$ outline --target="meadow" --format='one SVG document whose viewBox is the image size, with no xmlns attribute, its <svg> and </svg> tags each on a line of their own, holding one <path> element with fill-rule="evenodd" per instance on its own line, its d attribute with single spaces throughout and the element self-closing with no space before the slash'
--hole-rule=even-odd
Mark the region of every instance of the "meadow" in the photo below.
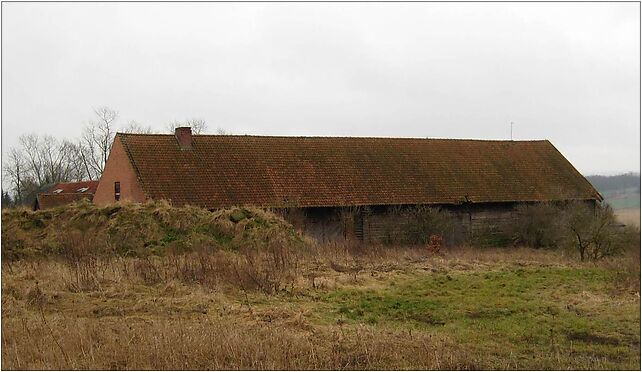
<svg viewBox="0 0 642 372">
<path fill-rule="evenodd" d="M 640 227 L 640 208 L 627 208 L 623 209 L 616 209 L 614 212 L 617 218 L 620 222 L 628 225 Z"/>
<path fill-rule="evenodd" d="M 221 222 L 220 215 L 213 217 L 215 240 L 203 242 L 202 227 L 194 231 L 200 239 L 167 225 L 160 239 L 151 235 L 146 238 L 157 243 L 155 255 L 95 253 L 96 240 L 58 237 L 59 246 L 52 240 L 40 246 L 38 254 L 23 254 L 14 249 L 2 263 L 2 369 L 640 369 L 640 250 L 629 250 L 622 255 L 595 262 L 580 262 L 571 251 L 516 247 L 497 248 L 443 247 L 439 253 L 431 254 L 424 247 L 347 244 L 318 245 L 273 232 L 259 244 L 270 249 L 257 253 L 241 247 L 255 228 L 281 224 L 260 213 L 241 219 L 237 210 L 223 215 L 225 221 L 238 220 L 234 226 Z M 25 215 L 15 220 L 27 231 L 47 242 L 42 215 Z M 27 237 L 4 242 L 5 230 L 13 225 L 3 223 L 3 255 L 9 243 L 26 248 Z M 173 220 L 161 206 L 153 206 L 155 220 Z M 183 239 L 204 243 L 187 252 L 179 243 Z M 245 220 L 244 234 L 224 235 L 232 231 Z M 54 211 L 44 221 L 59 218 Z"/>
<path fill-rule="evenodd" d="M 68 265 L 54 260 L 5 263 L 2 269 L 2 362 L 5 369 L 474 369 L 640 369 L 640 335 L 639 258 L 628 257 L 599 264 L 580 264 L 557 253 L 527 249 L 454 249 L 429 257 L 422 250 L 407 248 L 387 249 L 365 257 L 332 247 L 334 254 L 311 257 L 290 289 L 270 294 L 223 285 L 205 284 L 178 277 L 155 283 L 134 270 L 135 259 L 123 259 L 101 264 L 100 288 L 78 291 L 76 273 Z M 349 271 L 356 264 L 362 269 Z M 199 260 L 196 255 L 185 260 Z"/>
</svg>

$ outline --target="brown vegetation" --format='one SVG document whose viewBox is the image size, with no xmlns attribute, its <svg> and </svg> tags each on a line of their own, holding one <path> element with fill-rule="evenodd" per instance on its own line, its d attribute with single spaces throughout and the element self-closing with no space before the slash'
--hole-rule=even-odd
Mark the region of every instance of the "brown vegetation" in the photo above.
<svg viewBox="0 0 642 372">
<path fill-rule="evenodd" d="M 539 250 L 521 247 L 505 248 L 442 247 L 437 255 L 424 246 L 409 247 L 350 244 L 319 245 L 303 241 L 281 220 L 265 212 L 239 208 L 215 213 L 173 209 L 161 203 L 112 210 L 81 205 L 49 214 L 14 211 L 8 224 L 3 216 L 2 317 L 2 364 L 5 369 L 592 369 L 639 368 L 639 252 L 633 250 L 595 264 L 578 262 L 576 255 L 563 250 Z M 114 237 L 100 232 L 104 228 L 115 230 L 127 244 L 157 238 L 152 254 L 116 249 Z M 118 227 L 103 216 L 109 212 L 123 225 Z M 65 221 L 57 230 L 50 226 L 51 221 Z M 42 250 L 53 242 L 58 243 L 56 250 Z M 85 216 L 82 221 L 69 217 L 75 213 Z M 9 238 L 7 231 L 19 234 Z"/>
<path fill-rule="evenodd" d="M 612 208 L 606 204 L 590 205 L 583 203 L 574 203 L 558 204 L 540 203 L 531 205 L 523 205 L 518 208 L 518 218 L 514 224 L 507 227 L 507 232 L 512 235 L 514 243 L 537 248 L 558 248 L 576 252 L 581 261 L 587 260 L 596 261 L 608 257 L 617 255 L 627 250 L 635 249 L 640 246 L 640 231 L 638 226 L 620 226 L 617 222 L 616 216 Z"/>
<path fill-rule="evenodd" d="M 233 208 L 212 212 L 194 207 L 175 208 L 164 202 L 151 202 L 143 204 L 128 203 L 99 207 L 84 200 L 70 205 L 34 212 L 24 209 L 10 209 L 2 211 L 2 258 L 13 259 L 52 254 L 67 256 L 79 249 L 78 244 L 87 245 L 92 254 L 103 255 L 139 256 L 162 255 L 168 252 L 190 251 L 194 248 L 206 246 L 211 249 L 236 250 L 279 245 L 290 247 L 303 244 L 303 240 L 287 222 L 271 213 L 255 208 Z M 93 239 L 86 242 L 81 239 Z"/>
<path fill-rule="evenodd" d="M 372 325 L 349 322 L 324 310 L 330 305 L 318 298 L 350 287 L 374 291 L 388 281 L 406 280 L 415 276 L 468 273 L 549 267 L 565 268 L 580 265 L 570 257 L 522 248 L 513 250 L 460 248 L 450 249 L 443 255 L 427 257 L 424 249 L 408 248 L 364 250 L 340 246 L 314 248 L 302 258 L 297 275 L 291 278 L 292 285 L 268 296 L 252 290 L 253 278 L 239 277 L 239 272 L 230 263 L 238 262 L 231 252 L 172 254 L 163 257 L 99 259 L 87 266 L 72 264 L 77 261 L 42 259 L 5 263 L 2 270 L 3 366 L 8 369 L 418 369 L 610 368 L 612 361 L 602 358 L 597 350 L 573 356 L 572 345 L 559 340 L 559 350 L 536 347 L 528 352 L 530 359 L 511 359 L 502 354 L 487 355 L 484 349 L 465 343 L 434 327 L 445 322 L 428 318 L 433 325 L 426 329 L 401 322 L 398 326 Z M 598 293 L 600 303 L 571 302 L 573 311 L 595 311 L 619 301 L 640 301 L 623 293 L 640 292 L 633 281 L 607 303 Z M 636 277 L 630 272 L 620 282 Z M 615 346 L 619 347 L 622 338 L 614 338 Z M 342 269 L 360 267 L 358 272 Z M 639 358 L 629 362 L 639 366 Z M 619 268 L 622 260 L 611 264 Z"/>
<path fill-rule="evenodd" d="M 633 226 L 640 227 L 640 208 L 626 208 L 624 209 L 619 209 L 615 210 L 615 214 L 618 221 L 624 224 Z"/>
</svg>

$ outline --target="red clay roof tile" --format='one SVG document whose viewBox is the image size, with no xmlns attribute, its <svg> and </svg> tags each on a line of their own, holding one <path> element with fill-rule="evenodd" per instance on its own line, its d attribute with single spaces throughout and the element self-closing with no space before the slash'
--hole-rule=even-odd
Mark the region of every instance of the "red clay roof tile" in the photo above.
<svg viewBox="0 0 642 372">
<path fill-rule="evenodd" d="M 86 193 L 95 194 L 99 181 L 80 181 L 78 182 L 59 183 L 51 187 L 46 193 L 52 193 L 56 190 L 61 190 L 60 193 Z M 87 190 L 83 192 L 77 191 L 83 188 L 87 188 Z"/>
<path fill-rule="evenodd" d="M 118 134 L 133 165 L 145 194 L 151 199 L 167 199 L 178 205 L 188 204 L 211 208 L 239 205 L 277 206 L 338 206 L 361 205 L 436 204 L 462 203 L 467 199 L 473 202 L 494 202 L 602 199 L 591 185 L 557 150 L 549 141 L 497 141 L 397 138 L 235 136 L 193 135 L 193 149 L 181 150 L 174 135 Z"/>
<path fill-rule="evenodd" d="M 53 186 L 43 193 L 38 194 L 37 199 L 36 206 L 41 209 L 49 208 L 71 203 L 83 199 L 92 200 L 97 188 L 99 181 L 82 181 L 78 182 L 60 183 Z M 78 190 L 86 189 L 83 192 Z"/>
</svg>

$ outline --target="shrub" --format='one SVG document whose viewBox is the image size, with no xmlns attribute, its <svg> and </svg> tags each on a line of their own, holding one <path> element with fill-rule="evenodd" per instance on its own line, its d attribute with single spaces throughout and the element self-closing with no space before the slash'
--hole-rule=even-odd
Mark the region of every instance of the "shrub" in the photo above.
<svg viewBox="0 0 642 372">
<path fill-rule="evenodd" d="M 418 244 L 427 245 L 430 241 L 431 236 L 435 235 L 448 236 L 452 235 L 455 225 L 455 220 L 452 214 L 448 211 L 439 208 L 423 206 L 419 206 L 414 208 L 409 208 L 401 212 L 407 221 L 404 227 L 404 239 L 403 243 Z"/>
<path fill-rule="evenodd" d="M 565 228 L 563 220 L 563 209 L 556 205 L 549 203 L 536 203 L 538 204 L 523 205 L 517 206 L 516 211 L 518 216 L 515 223 L 508 226 L 508 233 L 512 238 L 513 245 L 523 245 L 536 248 L 553 248 L 557 247 L 563 242 L 565 235 Z"/>
<path fill-rule="evenodd" d="M 612 208 L 607 204 L 599 204 L 592 206 L 582 203 L 571 203 L 566 208 L 565 226 L 567 230 L 567 237 L 569 246 L 580 254 L 580 261 L 590 260 L 594 261 L 598 260 L 621 253 L 625 249 L 626 239 L 630 239 L 627 234 L 623 234 L 624 230 L 617 224 Z"/>
<path fill-rule="evenodd" d="M 618 224 L 612 209 L 608 204 L 591 204 L 583 202 L 574 202 L 563 205 L 559 205 L 544 203 L 518 207 L 518 218 L 511 228 L 514 243 L 536 248 L 546 247 L 555 248 L 566 248 L 578 254 L 581 261 L 589 260 L 594 261 L 618 254 L 629 247 L 639 247 L 639 229 L 632 227 L 623 227 Z"/>
</svg>

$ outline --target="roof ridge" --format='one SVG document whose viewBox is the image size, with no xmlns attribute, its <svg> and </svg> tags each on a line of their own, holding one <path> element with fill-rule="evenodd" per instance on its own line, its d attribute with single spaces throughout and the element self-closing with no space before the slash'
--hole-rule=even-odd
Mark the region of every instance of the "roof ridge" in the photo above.
<svg viewBox="0 0 642 372">
<path fill-rule="evenodd" d="M 82 181 L 77 181 L 63 182 L 59 182 L 54 185 L 66 185 L 70 184 L 87 183 L 93 182 L 98 183 L 99 181 L 97 180 L 86 180 Z"/>
<path fill-rule="evenodd" d="M 226 134 L 222 135 L 218 134 L 194 134 L 193 137 L 219 137 L 224 138 L 228 137 L 241 138 L 289 138 L 312 139 L 361 139 L 390 140 L 424 140 L 447 141 L 464 141 L 487 142 L 504 142 L 508 143 L 513 142 L 551 142 L 547 139 L 528 139 L 518 140 L 486 139 L 464 138 L 450 138 L 428 137 L 398 137 L 376 136 L 298 136 L 294 135 L 290 136 L 286 135 L 264 135 L 246 134 L 242 135 L 238 134 Z M 126 136 L 149 137 L 157 136 L 162 137 L 176 136 L 174 134 L 158 133 L 124 133 L 118 132 L 117 135 Z"/>
</svg>

